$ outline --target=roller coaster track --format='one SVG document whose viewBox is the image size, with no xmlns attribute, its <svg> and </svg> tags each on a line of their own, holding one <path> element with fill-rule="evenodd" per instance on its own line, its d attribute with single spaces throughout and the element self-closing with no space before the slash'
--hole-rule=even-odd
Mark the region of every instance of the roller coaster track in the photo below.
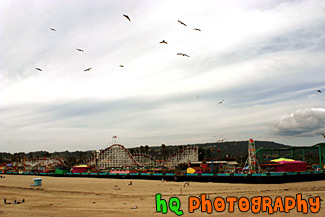
<svg viewBox="0 0 325 217">
<path fill-rule="evenodd" d="M 149 155 L 142 153 L 136 153 L 134 154 L 133 155 L 134 159 L 138 162 L 140 166 L 162 166 L 162 165 L 158 160 L 154 158 Z"/>
<path fill-rule="evenodd" d="M 63 166 L 65 165 L 63 161 L 61 159 L 57 158 L 41 158 L 43 159 L 38 159 L 24 160 L 23 163 L 25 166 L 26 167 L 45 167 L 49 168 L 51 167 L 53 168 L 57 166 L 58 165 Z"/>
<path fill-rule="evenodd" d="M 97 167 L 100 169 L 104 169 L 114 167 L 120 167 L 122 168 L 140 166 L 138 162 L 137 162 L 129 151 L 122 145 L 118 144 L 115 144 L 105 149 L 100 151 L 97 158 Z"/>
<path fill-rule="evenodd" d="M 174 168 L 178 165 L 183 163 L 187 163 L 195 161 L 198 161 L 198 151 L 197 147 L 186 147 L 178 151 L 171 156 L 165 161 L 161 163 L 158 160 L 147 154 L 141 153 L 136 153 L 132 155 L 123 145 L 115 144 L 107 148 L 96 153 L 96 156 L 93 156 L 91 160 L 85 163 L 92 165 L 96 165 L 97 168 L 101 170 L 111 168 L 141 167 L 146 166 L 165 166 L 169 168 Z"/>
<path fill-rule="evenodd" d="M 195 161 L 198 161 L 198 151 L 197 147 L 186 147 L 182 149 L 175 153 L 167 159 L 164 163 L 165 166 L 170 168 L 174 168 L 178 165 L 180 164 L 187 163 Z"/>
</svg>

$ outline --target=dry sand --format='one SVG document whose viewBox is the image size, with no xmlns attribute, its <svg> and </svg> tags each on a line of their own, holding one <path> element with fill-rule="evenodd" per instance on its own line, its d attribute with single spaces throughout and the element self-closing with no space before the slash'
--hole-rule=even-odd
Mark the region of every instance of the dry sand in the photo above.
<svg viewBox="0 0 325 217">
<path fill-rule="evenodd" d="M 323 199 L 325 195 L 325 181 L 321 181 L 294 183 L 265 185 L 259 184 L 237 184 L 215 183 L 206 183 L 190 182 L 190 185 L 184 188 L 184 182 L 167 182 L 147 180 L 110 179 L 100 178 L 76 178 L 54 177 L 43 177 L 42 187 L 37 189 L 30 186 L 36 176 L 9 175 L 5 175 L 6 178 L 0 179 L 0 216 L 76 216 L 80 217 L 87 216 L 125 216 L 129 217 L 146 216 L 178 216 L 169 210 L 167 214 L 156 213 L 155 194 L 162 193 L 162 198 L 167 200 L 171 197 L 178 197 L 181 201 L 181 208 L 184 212 L 184 216 L 276 216 L 325 216 L 325 209 L 321 208 L 319 212 L 315 214 L 309 212 L 308 214 L 297 213 L 296 210 L 292 210 L 288 213 L 275 213 L 271 215 L 264 212 L 254 214 L 250 211 L 245 213 L 239 211 L 236 205 L 234 213 L 229 213 L 227 210 L 219 213 L 215 211 L 211 214 L 203 213 L 198 209 L 193 213 L 188 213 L 188 196 L 199 196 L 203 193 L 209 194 L 210 198 L 233 196 L 240 197 L 244 196 L 250 199 L 255 196 L 270 196 L 274 198 L 277 196 L 296 196 L 297 193 L 302 193 L 303 198 L 314 197 L 319 196 Z M 25 199 L 25 203 L 21 204 L 3 204 L 3 198 L 10 202 Z M 130 181 L 134 182 L 132 186 L 127 185 Z M 136 209 L 130 209 L 135 206 L 139 207 Z M 325 205 L 321 200 L 321 206 Z"/>
</svg>

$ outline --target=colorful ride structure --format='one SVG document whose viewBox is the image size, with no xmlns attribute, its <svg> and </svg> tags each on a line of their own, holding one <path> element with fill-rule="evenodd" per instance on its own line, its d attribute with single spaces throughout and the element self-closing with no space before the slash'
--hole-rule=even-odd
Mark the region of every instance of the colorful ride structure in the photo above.
<svg viewBox="0 0 325 217">
<path fill-rule="evenodd" d="M 27 159 L 22 161 L 23 165 L 24 163 L 25 171 L 37 171 L 44 172 L 53 171 L 58 167 L 63 167 L 65 166 L 64 161 L 58 158 L 43 158 L 41 159 Z"/>
<path fill-rule="evenodd" d="M 248 142 L 248 157 L 243 168 L 243 171 L 247 170 L 246 171 L 249 173 L 261 173 L 262 171 L 260 166 L 256 158 L 256 152 L 255 143 L 253 139 L 249 139 Z"/>
</svg>

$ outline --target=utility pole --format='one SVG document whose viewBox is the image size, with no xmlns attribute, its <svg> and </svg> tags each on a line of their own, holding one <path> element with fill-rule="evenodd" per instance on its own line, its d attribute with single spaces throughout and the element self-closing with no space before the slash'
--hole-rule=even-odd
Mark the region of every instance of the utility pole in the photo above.
<svg viewBox="0 0 325 217">
<path fill-rule="evenodd" d="M 212 151 L 213 153 L 213 148 L 209 149 L 211 150 L 210 154 L 211 152 L 211 172 L 213 175 L 213 155 Z"/>
</svg>

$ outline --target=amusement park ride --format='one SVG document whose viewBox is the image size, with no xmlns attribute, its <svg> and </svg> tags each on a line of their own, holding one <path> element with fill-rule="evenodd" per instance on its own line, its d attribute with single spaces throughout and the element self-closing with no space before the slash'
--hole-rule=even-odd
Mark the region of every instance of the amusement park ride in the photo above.
<svg viewBox="0 0 325 217">
<path fill-rule="evenodd" d="M 142 153 L 138 153 L 132 154 L 122 145 L 118 144 L 114 144 L 107 148 L 106 149 L 94 152 L 92 158 L 87 164 L 92 165 L 96 167 L 101 170 L 104 170 L 108 168 L 146 167 L 147 166 L 153 167 L 158 166 L 162 166 L 170 168 L 175 168 L 177 165 L 185 163 L 186 164 L 194 161 L 198 161 L 198 148 L 192 146 L 181 149 L 177 152 L 164 161 L 160 161 L 146 154 Z"/>
<path fill-rule="evenodd" d="M 41 159 L 34 159 L 24 160 L 23 162 L 26 171 L 36 171 L 34 170 L 40 171 L 40 170 L 44 171 L 48 171 L 55 170 L 56 167 L 59 166 L 63 166 L 65 165 L 63 161 L 61 159 L 57 158 L 43 158 Z"/>
<path fill-rule="evenodd" d="M 107 148 L 102 150 L 93 152 L 91 159 L 85 164 L 91 165 L 100 170 L 105 170 L 111 168 L 123 168 L 146 167 L 166 167 L 171 169 L 175 169 L 178 165 L 183 164 L 187 164 L 191 162 L 198 162 L 198 148 L 194 146 L 188 146 L 179 150 L 164 161 L 160 161 L 147 154 L 141 153 L 136 153 L 132 154 L 122 145 L 118 144 L 114 144 Z M 255 149 L 256 151 L 254 139 L 250 139 L 248 142 L 248 158 L 244 166 L 245 172 L 250 173 L 261 173 L 261 168 L 256 158 Z M 116 142 L 116 136 L 114 136 L 112 142 Z"/>
<path fill-rule="evenodd" d="M 253 139 L 249 139 L 248 144 L 248 157 L 243 168 L 243 172 L 244 170 L 248 170 L 248 173 L 261 173 L 261 168 L 256 158 L 256 152 L 255 143 Z"/>
</svg>

